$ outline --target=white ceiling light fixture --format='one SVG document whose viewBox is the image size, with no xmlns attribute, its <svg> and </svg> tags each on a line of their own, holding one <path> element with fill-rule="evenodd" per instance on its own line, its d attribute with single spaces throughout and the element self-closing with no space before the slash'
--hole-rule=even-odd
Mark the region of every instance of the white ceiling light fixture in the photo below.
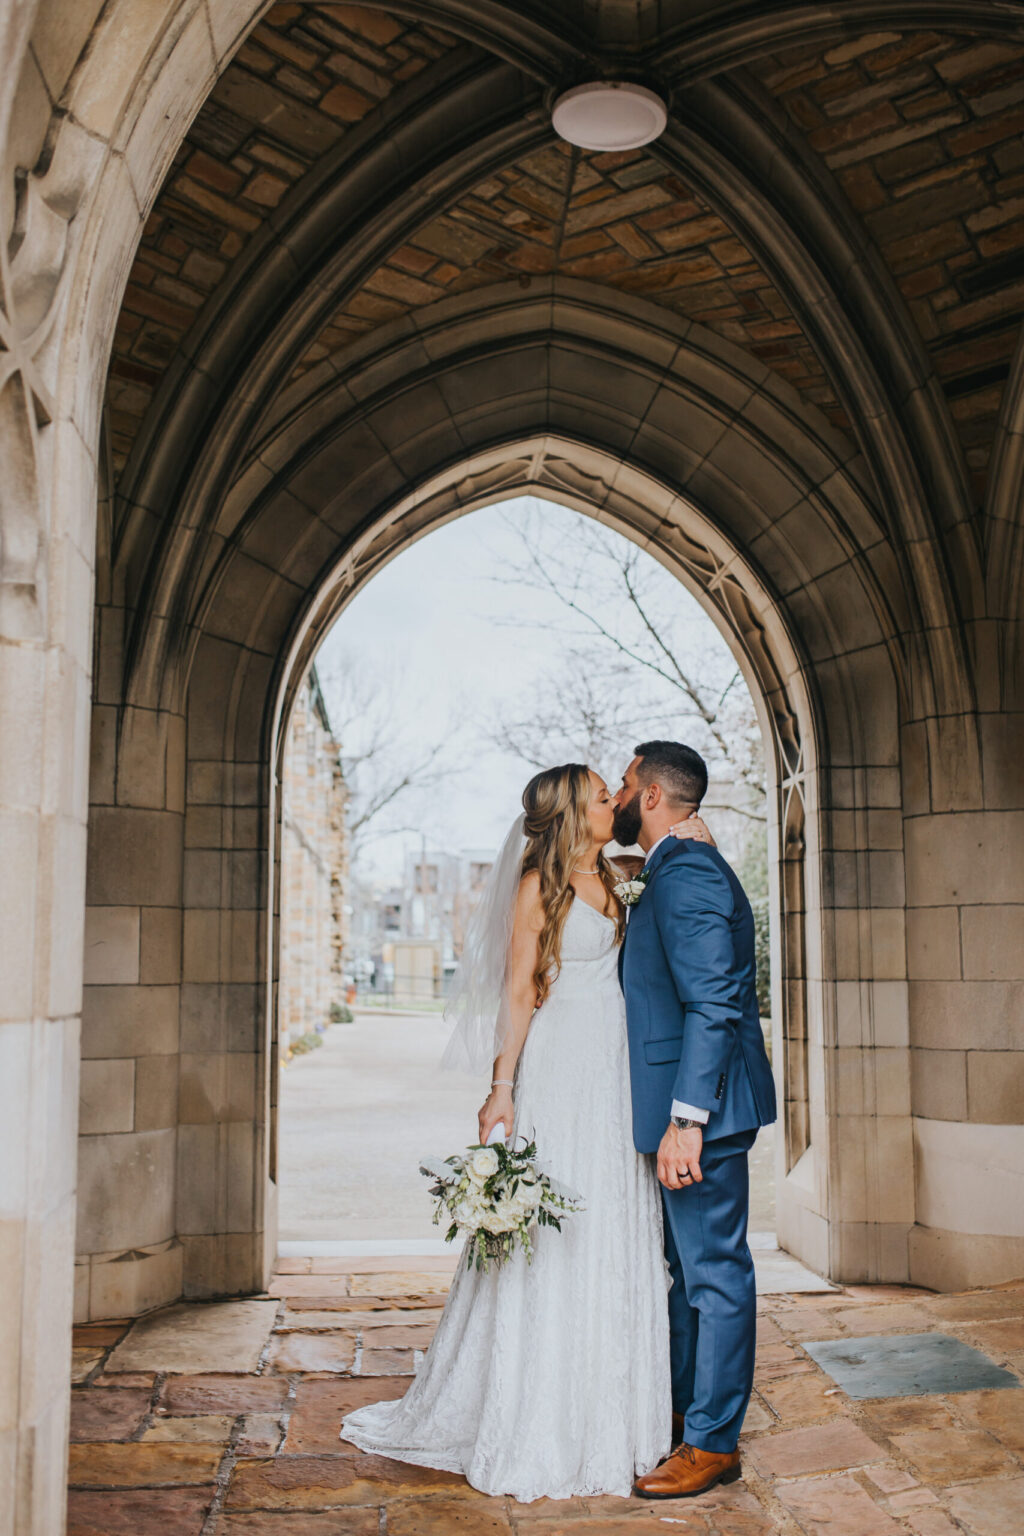
<svg viewBox="0 0 1024 1536">
<path fill-rule="evenodd" d="M 588 150 L 611 152 L 637 148 L 653 141 L 663 132 L 667 122 L 666 103 L 654 91 L 630 82 L 599 81 L 582 84 L 566 91 L 558 97 L 553 106 L 552 121 L 557 134 L 571 144 Z"/>
</svg>

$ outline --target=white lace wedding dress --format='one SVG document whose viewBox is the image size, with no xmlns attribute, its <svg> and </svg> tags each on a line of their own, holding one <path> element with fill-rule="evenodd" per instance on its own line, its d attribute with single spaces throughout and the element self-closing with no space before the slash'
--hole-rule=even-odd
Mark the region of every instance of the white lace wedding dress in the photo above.
<svg viewBox="0 0 1024 1536">
<path fill-rule="evenodd" d="M 651 1469 L 670 1448 L 671 1410 L 666 1266 L 663 1255 L 661 1201 L 651 1158 L 637 1154 L 632 1144 L 624 1002 L 618 980 L 614 923 L 577 897 L 563 930 L 561 969 L 543 1006 L 534 1016 L 517 1071 L 515 1132 L 537 1141 L 539 1158 L 558 1180 L 583 1195 L 587 1209 L 566 1219 L 561 1230 L 537 1228 L 532 1266 L 520 1252 L 499 1270 L 458 1269 L 434 1341 L 404 1399 L 361 1407 L 344 1419 L 340 1436 L 367 1452 L 463 1474 L 480 1491 L 527 1501 L 592 1494 L 629 1495 L 634 1477 Z"/>
</svg>

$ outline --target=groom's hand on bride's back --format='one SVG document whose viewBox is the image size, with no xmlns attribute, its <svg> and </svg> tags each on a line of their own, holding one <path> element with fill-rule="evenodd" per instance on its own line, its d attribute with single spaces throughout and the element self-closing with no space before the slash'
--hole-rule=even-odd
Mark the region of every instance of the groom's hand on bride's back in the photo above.
<svg viewBox="0 0 1024 1536">
<path fill-rule="evenodd" d="M 682 1129 L 671 1123 L 666 1130 L 657 1152 L 657 1176 L 660 1183 L 669 1190 L 684 1189 L 702 1181 L 700 1163 L 703 1141 L 703 1131 L 698 1127 Z"/>
</svg>

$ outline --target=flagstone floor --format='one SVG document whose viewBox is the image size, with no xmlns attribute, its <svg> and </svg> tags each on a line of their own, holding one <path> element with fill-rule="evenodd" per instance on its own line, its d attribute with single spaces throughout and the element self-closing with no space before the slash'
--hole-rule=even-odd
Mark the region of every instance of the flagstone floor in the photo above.
<svg viewBox="0 0 1024 1536">
<path fill-rule="evenodd" d="M 932 1333 L 958 1338 L 1024 1380 L 1024 1283 L 948 1297 L 905 1288 L 852 1286 L 826 1295 L 761 1296 L 756 1388 L 742 1436 L 743 1480 L 698 1499 L 655 1504 L 633 1499 L 601 1498 L 525 1505 L 478 1495 L 463 1479 L 366 1455 L 337 1439 L 340 1418 L 356 1404 L 402 1394 L 435 1327 L 452 1268 L 448 1260 L 417 1260 L 417 1273 L 399 1271 L 392 1260 L 290 1259 L 264 1298 L 180 1305 L 140 1320 L 86 1325 L 75 1329 L 68 1531 L 74 1536 L 507 1536 L 672 1536 L 901 1536 L 1024 1536 L 1024 1391 L 1000 1389 L 898 1398 L 849 1399 L 803 1348 L 804 1342 Z"/>
</svg>

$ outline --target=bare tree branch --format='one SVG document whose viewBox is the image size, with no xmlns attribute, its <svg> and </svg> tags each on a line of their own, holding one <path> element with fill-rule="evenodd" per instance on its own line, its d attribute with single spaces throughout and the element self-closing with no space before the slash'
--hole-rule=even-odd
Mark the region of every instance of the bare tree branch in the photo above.
<svg viewBox="0 0 1024 1536">
<path fill-rule="evenodd" d="M 753 822 L 767 825 L 767 816 L 731 802 L 705 801 L 703 809 L 710 812 L 717 811 L 722 811 L 735 814 Z"/>
<path fill-rule="evenodd" d="M 729 807 L 752 821 L 763 821 L 764 787 L 756 719 L 734 690 L 743 677 L 734 663 L 723 683 L 721 675 L 700 683 L 679 655 L 677 628 L 654 611 L 643 586 L 644 570 L 641 552 L 582 519 L 577 530 L 547 536 L 547 527 L 533 519 L 524 524 L 508 521 L 523 550 L 522 564 L 509 566 L 493 580 L 552 596 L 574 623 L 567 633 L 586 636 L 606 649 L 611 665 L 606 675 L 594 678 L 593 649 L 572 655 L 580 663 L 574 677 L 549 676 L 518 720 L 506 716 L 490 725 L 489 738 L 506 751 L 515 751 L 534 767 L 552 762 L 552 747 L 571 740 L 586 745 L 592 762 L 616 739 L 621 745 L 624 717 L 616 702 L 620 690 L 636 702 L 630 714 L 642 736 L 651 736 L 654 724 L 649 714 L 667 713 L 667 701 L 676 696 L 666 728 L 676 735 L 684 721 L 702 730 L 709 751 L 753 799 L 750 807 Z M 624 623 L 624 611 L 632 615 L 633 623 Z"/>
<path fill-rule="evenodd" d="M 385 809 L 407 790 L 426 787 L 439 780 L 443 773 L 440 769 L 430 772 L 443 749 L 440 742 L 424 757 L 406 769 L 399 777 L 377 783 L 360 802 L 358 810 L 349 817 L 349 833 L 354 839 Z M 364 764 L 375 759 L 364 754 L 360 761 Z"/>
<path fill-rule="evenodd" d="M 335 737 L 339 742 L 342 771 L 349 789 L 348 826 L 354 856 L 366 846 L 370 828 L 383 835 L 403 830 L 386 815 L 410 795 L 439 782 L 447 770 L 442 758 L 445 744 L 444 736 L 415 752 L 410 749 L 390 711 L 386 683 L 368 670 L 364 663 L 335 657 L 318 661 L 317 672 Z"/>
<path fill-rule="evenodd" d="M 628 565 L 624 561 L 620 567 L 629 600 L 655 645 L 666 658 L 677 679 L 678 685 L 691 701 L 700 714 L 723 758 L 727 761 L 733 761 L 733 755 L 728 742 L 718 726 L 718 710 L 710 707 L 666 643 L 661 631 L 653 624 L 647 611 L 640 599 Z M 738 667 L 722 693 L 722 700 L 740 676 Z M 750 774 L 743 766 L 734 764 L 746 780 L 750 781 Z"/>
</svg>

